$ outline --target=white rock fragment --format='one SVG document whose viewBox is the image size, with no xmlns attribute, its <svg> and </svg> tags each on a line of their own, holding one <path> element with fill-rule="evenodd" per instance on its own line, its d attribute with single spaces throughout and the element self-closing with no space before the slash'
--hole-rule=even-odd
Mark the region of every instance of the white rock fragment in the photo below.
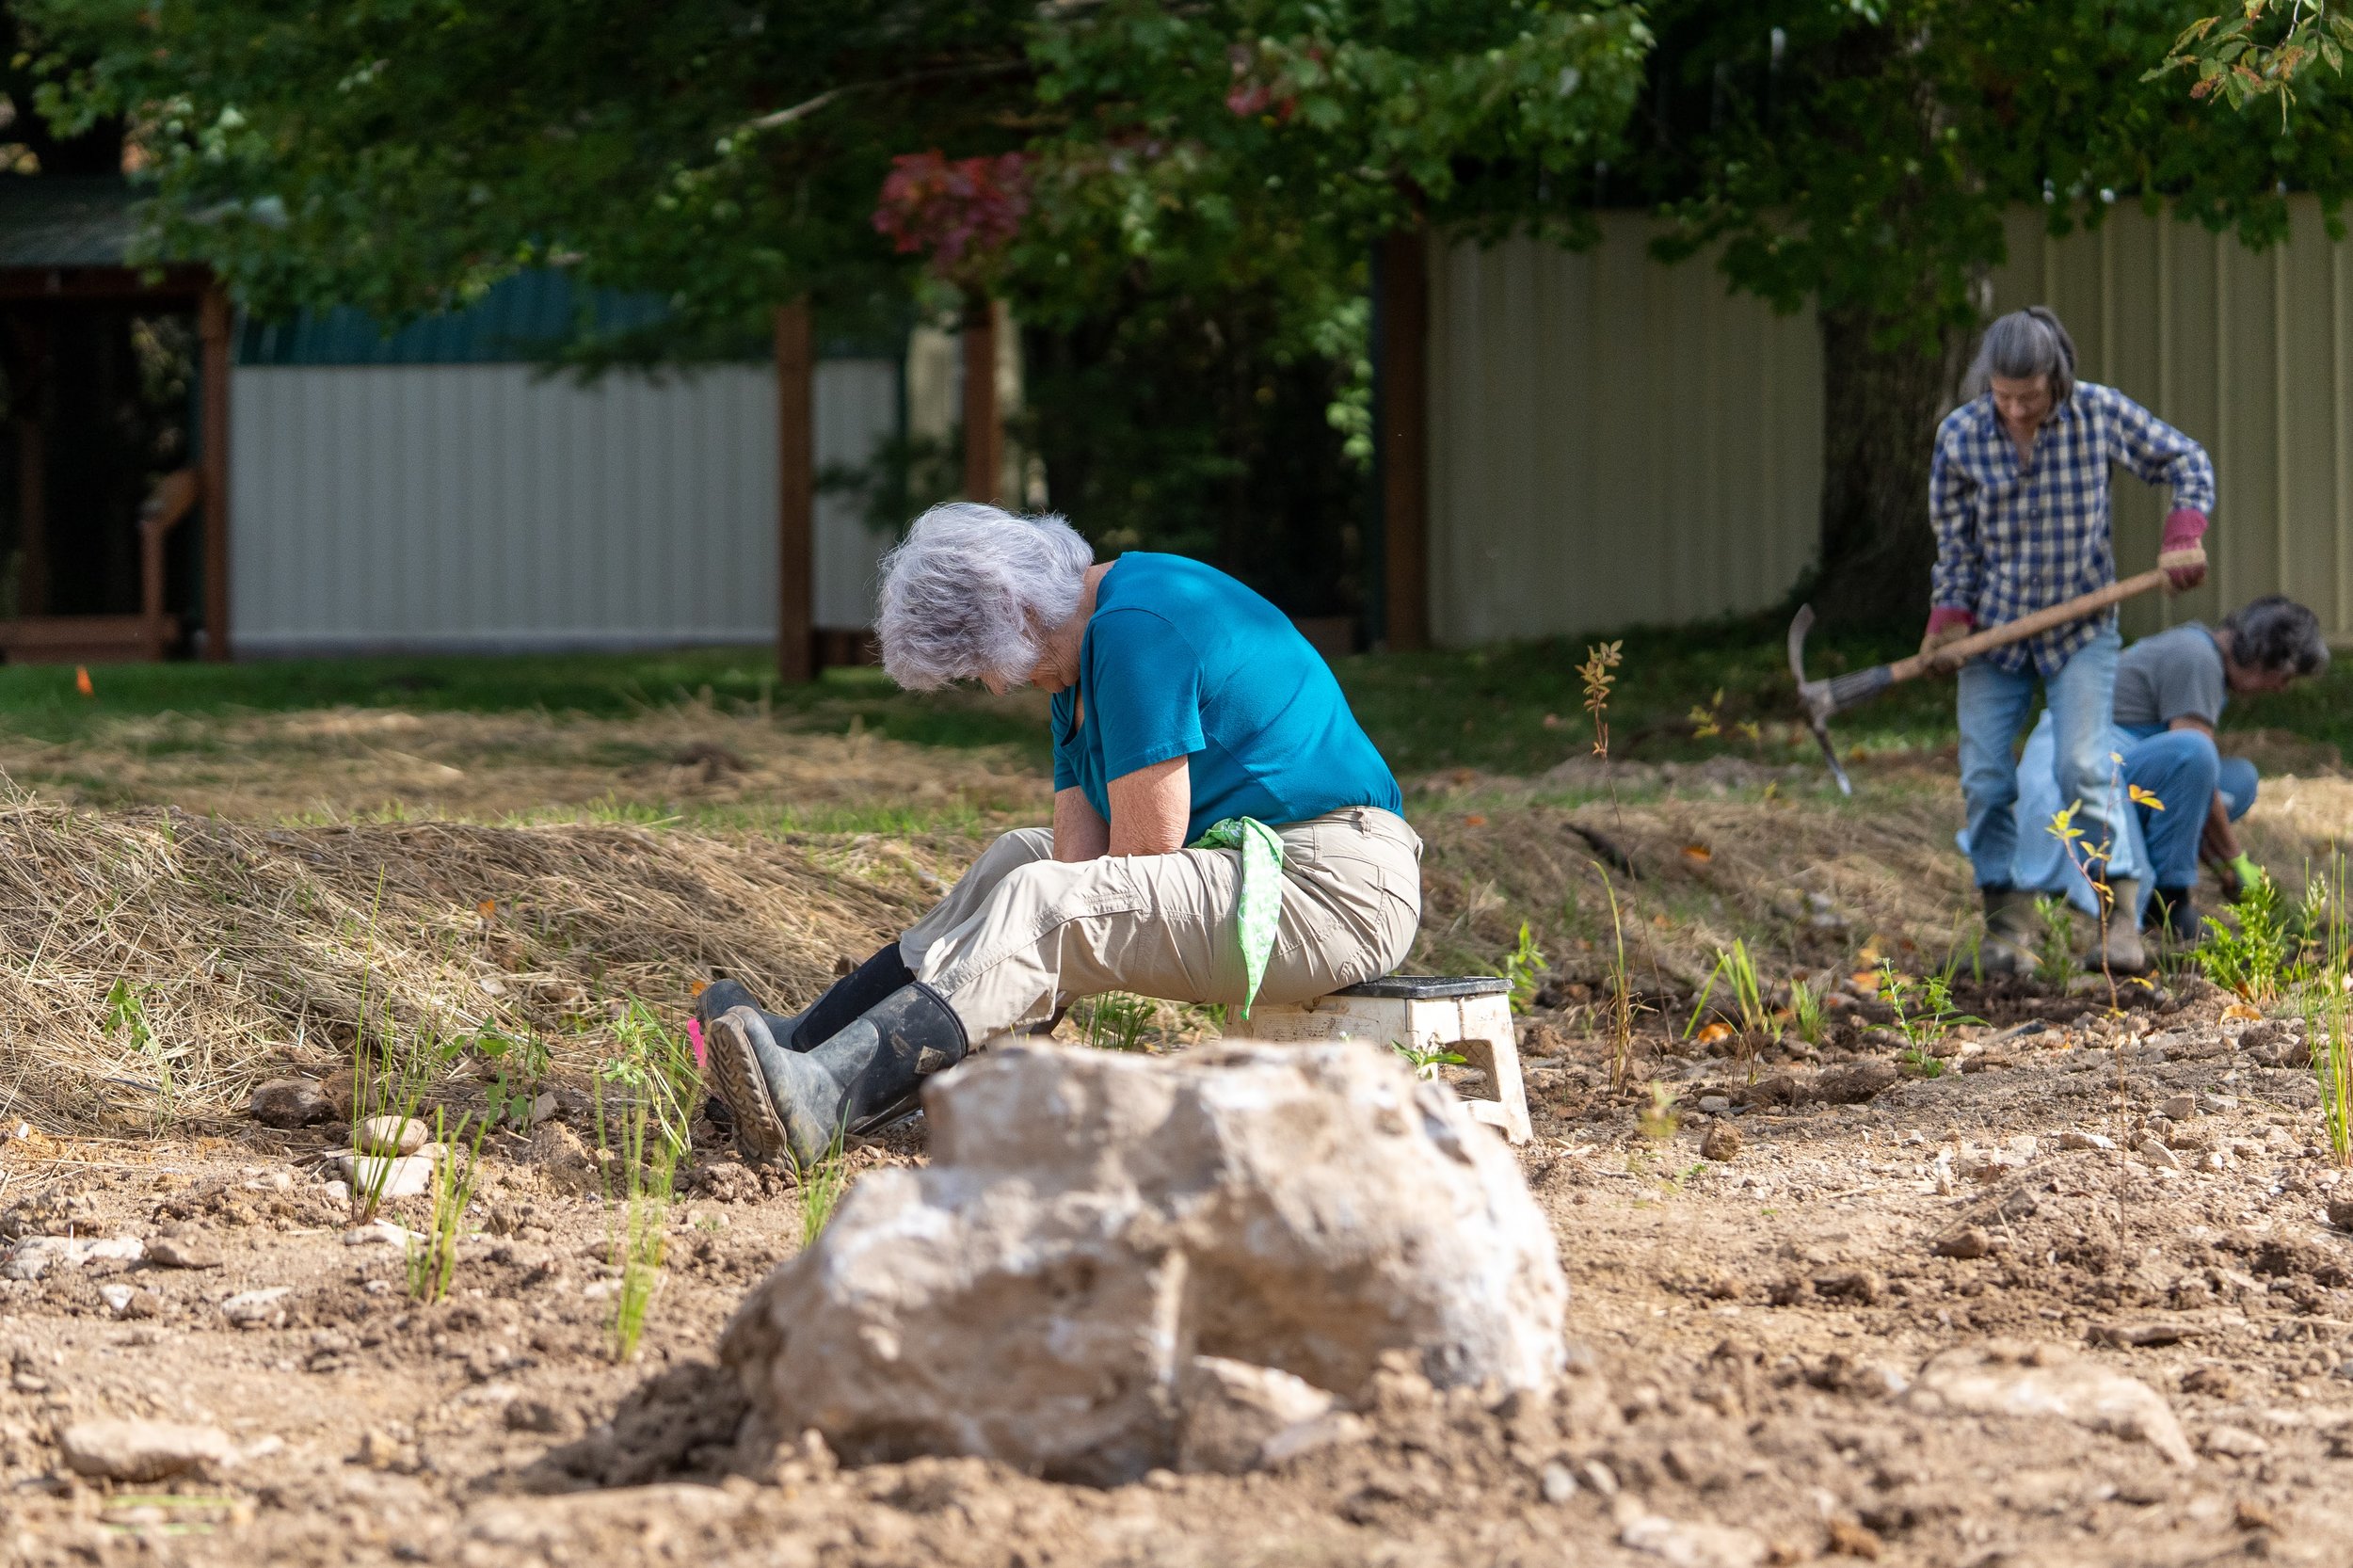
<svg viewBox="0 0 2353 1568">
<path fill-rule="evenodd" d="M 2091 1150 L 2109 1152 L 2118 1148 L 2115 1141 L 2100 1133 L 2072 1129 L 2061 1134 L 2059 1142 L 2062 1150 Z"/>
<path fill-rule="evenodd" d="M 2201 1447 L 2208 1455 L 2236 1458 L 2256 1456 L 2267 1451 L 2269 1445 L 2264 1438 L 2249 1431 L 2233 1425 L 2221 1424 L 2209 1429 L 2202 1438 Z"/>
<path fill-rule="evenodd" d="M 145 1256 L 145 1244 L 136 1238 L 100 1239 L 41 1235 L 24 1237 L 15 1243 L 0 1265 L 0 1277 L 24 1281 L 38 1280 L 55 1267 L 78 1267 L 95 1260 L 135 1262 Z"/>
<path fill-rule="evenodd" d="M 387 1158 L 347 1154 L 337 1157 L 337 1166 L 351 1192 L 382 1202 L 427 1193 L 431 1188 L 435 1161 L 424 1156 Z"/>
<path fill-rule="evenodd" d="M 257 1328 L 282 1326 L 285 1319 L 283 1301 L 291 1292 L 291 1287 L 272 1287 L 247 1291 L 229 1297 L 220 1303 L 220 1311 L 229 1322 L 240 1328 Z"/>
<path fill-rule="evenodd" d="M 368 1118 L 361 1123 L 354 1145 L 356 1152 L 364 1155 L 388 1156 L 407 1156 L 415 1154 L 429 1140 L 429 1130 L 424 1122 L 412 1117 L 385 1115 Z"/>
<path fill-rule="evenodd" d="M 1176 1468 L 1181 1472 L 1241 1474 L 1261 1466 L 1271 1444 L 1294 1429 L 1305 1428 L 1335 1411 L 1336 1397 L 1287 1372 L 1217 1357 L 1195 1356 L 1179 1379 L 1177 1392 L 1181 1409 Z"/>
<path fill-rule="evenodd" d="M 1096 1483 L 1129 1480 L 1178 1462 L 1192 1345 L 1214 1345 L 1230 1361 L 1353 1399 L 1388 1352 L 1404 1351 L 1434 1384 L 1549 1391 L 1563 1369 L 1566 1291 L 1551 1231 L 1502 1142 L 1461 1118 L 1444 1085 L 1418 1082 L 1390 1052 L 1339 1044 L 1209 1047 L 1170 1061 L 1041 1044 L 1004 1047 L 934 1080 L 927 1093 L 931 1164 L 867 1172 L 816 1243 L 771 1273 L 734 1316 L 720 1348 L 774 1432 L 819 1431 L 847 1463 L 923 1451 L 995 1458 L 1029 1472 Z"/>
<path fill-rule="evenodd" d="M 1619 1538 L 1620 1544 L 1662 1560 L 1673 1568 L 1756 1568 L 1767 1560 L 1770 1549 L 1763 1537 L 1747 1528 L 1674 1520 L 1655 1513 L 1638 1513 L 1622 1523 Z"/>
<path fill-rule="evenodd" d="M 230 1435 L 216 1427 L 175 1424 L 150 1420 L 103 1418 L 71 1424 L 58 1434 L 58 1445 L 69 1467 L 81 1476 L 108 1480 L 148 1482 L 183 1475 L 214 1475 L 234 1464 L 238 1454 Z"/>
<path fill-rule="evenodd" d="M 2055 1417 L 2113 1435 L 2146 1442 L 2181 1468 L 2194 1468 L 2196 1459 L 2167 1400 L 2146 1384 L 2056 1346 L 2009 1340 L 1994 1340 L 1947 1351 L 1929 1360 L 1902 1402 L 1923 1411 Z"/>
</svg>

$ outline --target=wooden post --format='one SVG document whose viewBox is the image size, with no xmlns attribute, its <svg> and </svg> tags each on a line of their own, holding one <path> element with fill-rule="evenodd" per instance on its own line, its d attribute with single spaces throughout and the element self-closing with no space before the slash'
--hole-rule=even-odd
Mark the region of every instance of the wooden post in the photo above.
<svg viewBox="0 0 2353 1568">
<path fill-rule="evenodd" d="M 977 292 L 968 297 L 962 326 L 964 461 L 964 495 L 967 500 L 994 503 L 1000 499 L 1004 448 L 1002 418 L 997 394 L 998 327 L 996 303 Z"/>
<path fill-rule="evenodd" d="M 776 451 L 778 484 L 777 668 L 780 680 L 794 683 L 809 681 L 817 675 L 813 621 L 813 516 L 815 501 L 815 470 L 813 430 L 813 348 L 810 307 L 806 296 L 778 308 L 774 320 L 777 420 Z"/>
<path fill-rule="evenodd" d="M 24 618 L 47 613 L 48 551 L 46 457 L 47 454 L 46 424 L 37 417 L 18 421 L 20 577 L 14 614 Z"/>
<path fill-rule="evenodd" d="M 230 570 L 231 502 L 229 452 L 232 310 L 226 293 L 216 284 L 206 287 L 200 305 L 201 451 L 200 455 L 203 512 L 203 599 L 206 661 L 226 663 L 232 656 Z"/>
<path fill-rule="evenodd" d="M 1425 231 L 1417 228 L 1387 234 L 1382 241 L 1380 310 L 1382 358 L 1378 372 L 1386 645 L 1392 650 L 1414 650 L 1429 647 L 1427 486 L 1427 381 L 1428 290 Z"/>
</svg>

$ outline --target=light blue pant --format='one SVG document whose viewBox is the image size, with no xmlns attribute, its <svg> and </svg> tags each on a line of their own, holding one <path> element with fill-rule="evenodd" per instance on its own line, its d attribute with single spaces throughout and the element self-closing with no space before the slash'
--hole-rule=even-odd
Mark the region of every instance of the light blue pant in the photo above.
<svg viewBox="0 0 2353 1568">
<path fill-rule="evenodd" d="M 2199 850 L 2211 799 L 2219 792 L 2232 821 L 2241 818 L 2253 804 L 2257 789 L 2256 769 L 2246 759 L 2220 757 L 2212 737 L 2197 729 L 2152 729 L 2124 751 L 2123 777 L 2163 802 L 2163 810 L 2142 804 L 2133 808 L 2139 817 L 2153 886 L 2185 890 L 2197 883 Z"/>
<path fill-rule="evenodd" d="M 2039 680 L 2051 712 L 2055 735 L 2054 773 L 2060 801 L 2077 803 L 2072 824 L 2083 831 L 2073 853 L 2080 859 L 2087 850 L 2111 851 L 2112 825 L 2107 819 L 2112 762 L 2107 744 L 2121 635 L 2110 626 L 2045 680 L 2027 670 L 2013 673 L 1977 658 L 1959 671 L 1958 711 L 1961 779 L 1966 807 L 1970 857 L 1980 888 L 2012 885 L 2017 848 L 2015 748 Z M 2128 838 L 2112 846 L 2117 858 L 2105 866 L 2107 876 L 2138 877 Z"/>
</svg>

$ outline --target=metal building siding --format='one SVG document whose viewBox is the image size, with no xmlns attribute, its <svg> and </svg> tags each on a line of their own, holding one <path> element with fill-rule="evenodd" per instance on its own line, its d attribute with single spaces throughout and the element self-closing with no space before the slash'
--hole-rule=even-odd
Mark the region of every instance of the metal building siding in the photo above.
<svg viewBox="0 0 2353 1568">
<path fill-rule="evenodd" d="M 1727 296 L 1721 274 L 1703 258 L 1670 268 L 1647 260 L 1650 219 L 1612 214 L 1593 252 L 1575 255 L 1526 240 L 1445 249 L 1432 271 L 1431 498 L 1433 625 L 1448 644 L 1693 620 L 1773 604 L 1797 580 L 1817 551 L 1821 474 L 1821 362 L 1812 313 L 1778 317 L 1755 298 Z M 2086 377 L 2117 386 L 2208 446 L 2221 490 L 2208 547 L 2214 568 L 2201 591 L 2126 606 L 2126 631 L 2137 635 L 2188 616 L 2212 619 L 2260 593 L 2285 592 L 2313 606 L 2336 638 L 2353 637 L 2353 262 L 2328 236 L 2316 199 L 2295 196 L 2288 241 L 2259 253 L 2194 224 L 2119 206 L 2099 229 L 2050 238 L 2041 209 L 2020 206 L 2008 218 L 2009 262 L 1992 278 L 1994 312 L 2047 302 L 2070 327 Z M 2115 483 L 2119 567 L 2129 573 L 2153 561 L 2168 496 L 2119 471 Z"/>
<path fill-rule="evenodd" d="M 768 641 L 775 633 L 776 570 L 776 403 L 773 373 L 764 366 L 720 367 L 658 381 L 616 375 L 587 387 L 515 364 L 242 366 L 234 372 L 232 589 L 237 645 L 255 653 L 385 648 L 524 648 Z M 817 367 L 818 461 L 860 462 L 897 425 L 897 365 L 891 360 L 830 360 Z M 817 522 L 820 624 L 864 625 L 878 539 L 829 498 Z"/>
<path fill-rule="evenodd" d="M 2038 212 L 2021 208 L 2009 221 L 2010 262 L 1994 279 L 1994 310 L 2048 302 L 2075 337 L 2083 374 L 2118 387 L 2206 445 L 2217 467 L 2219 496 L 2207 546 L 2213 568 L 2203 588 L 2177 598 L 2142 600 L 2125 608 L 2126 630 L 2136 635 L 2187 617 L 2213 619 L 2261 593 L 2284 592 L 2313 606 L 2336 638 L 2353 634 L 2353 392 L 2346 352 L 2353 297 L 2344 248 L 2330 242 L 2315 198 L 2291 197 L 2289 239 L 2260 253 L 2197 225 L 2121 207 L 2097 231 L 2051 239 Z M 2169 495 L 2120 473 L 2116 485 L 2120 568 L 2130 572 L 2153 560 Z"/>
<path fill-rule="evenodd" d="M 1647 259 L 1651 222 L 1612 216 L 1596 249 L 1575 254 L 1528 240 L 1449 247 L 1434 259 L 1431 326 L 1431 584 L 1433 626 L 1441 642 L 1457 645 L 1652 622 L 1687 621 L 1767 606 L 1786 590 L 1812 553 L 1817 526 L 1821 440 L 1818 347 L 1811 312 L 1781 317 L 1756 299 L 1732 296 L 1710 264 L 1662 267 Z"/>
</svg>

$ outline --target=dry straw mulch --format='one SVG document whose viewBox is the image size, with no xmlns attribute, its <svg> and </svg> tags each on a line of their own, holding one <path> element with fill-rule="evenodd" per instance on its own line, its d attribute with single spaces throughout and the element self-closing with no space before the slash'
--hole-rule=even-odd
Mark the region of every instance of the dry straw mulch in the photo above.
<svg viewBox="0 0 2353 1568">
<path fill-rule="evenodd" d="M 490 1027 L 548 1037 L 560 1067 L 594 1062 L 610 1005 L 631 996 L 681 1017 L 694 982 L 725 971 L 788 1003 L 805 1000 L 828 981 L 839 954 L 863 954 L 911 917 L 935 872 L 909 866 L 906 846 L 858 840 L 737 841 L 622 825 L 489 826 L 440 822 L 292 828 L 201 819 L 170 809 L 90 814 L 13 794 L 0 797 L 0 1113 L 56 1131 L 137 1130 L 236 1113 L 254 1082 L 292 1068 L 318 1072 L 347 1061 L 362 1008 L 406 1032 L 445 1036 Z M 109 995 L 136 998 L 137 1021 L 123 1018 Z"/>
</svg>

